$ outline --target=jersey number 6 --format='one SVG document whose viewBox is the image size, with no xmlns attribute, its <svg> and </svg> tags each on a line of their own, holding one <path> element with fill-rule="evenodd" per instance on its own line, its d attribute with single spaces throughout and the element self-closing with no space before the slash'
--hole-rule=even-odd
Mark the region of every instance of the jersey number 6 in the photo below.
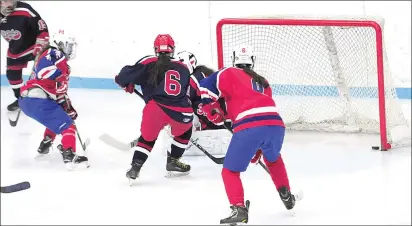
<svg viewBox="0 0 412 226">
<path fill-rule="evenodd" d="M 178 71 L 172 70 L 168 70 L 165 74 L 164 91 L 169 95 L 177 96 L 181 91 L 181 84 L 179 83 L 180 79 L 180 75 Z"/>
</svg>

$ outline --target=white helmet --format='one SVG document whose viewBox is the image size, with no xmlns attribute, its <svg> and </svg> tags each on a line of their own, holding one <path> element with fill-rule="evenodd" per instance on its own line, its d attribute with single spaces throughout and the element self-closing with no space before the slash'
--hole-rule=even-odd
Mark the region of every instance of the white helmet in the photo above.
<svg viewBox="0 0 412 226">
<path fill-rule="evenodd" d="M 66 34 L 64 30 L 60 29 L 58 33 L 53 34 L 50 44 L 58 49 L 64 53 L 67 59 L 68 60 L 72 60 L 76 57 L 77 43 L 74 37 Z"/>
<path fill-rule="evenodd" d="M 232 60 L 233 66 L 237 67 L 241 65 L 248 66 L 253 69 L 255 61 L 255 57 L 256 58 L 253 51 L 253 48 L 247 45 L 241 45 L 233 51 Z"/>
<path fill-rule="evenodd" d="M 191 53 L 187 51 L 182 51 L 177 54 L 177 58 L 180 59 L 178 60 L 184 63 L 188 66 L 191 75 L 197 66 L 197 60 L 194 54 Z"/>
</svg>

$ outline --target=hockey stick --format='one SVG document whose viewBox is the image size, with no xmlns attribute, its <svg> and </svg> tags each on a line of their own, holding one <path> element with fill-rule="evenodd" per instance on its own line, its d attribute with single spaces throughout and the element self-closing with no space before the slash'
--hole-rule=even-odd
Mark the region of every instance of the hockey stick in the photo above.
<svg viewBox="0 0 412 226">
<path fill-rule="evenodd" d="M 77 136 L 81 144 L 83 151 L 85 152 L 87 147 L 90 143 L 90 139 L 88 138 L 87 137 L 84 143 L 83 143 L 80 135 L 76 124 L 74 124 L 76 130 Z"/>
<path fill-rule="evenodd" d="M 199 144 L 191 138 L 190 141 L 193 145 L 194 145 L 208 157 L 214 162 L 217 164 L 223 164 L 224 160 L 224 157 L 219 158 L 215 157 L 212 155 L 207 151 Z M 142 94 L 138 91 L 135 89 L 134 88 L 134 93 L 138 95 L 141 99 L 144 99 Z"/>
<path fill-rule="evenodd" d="M 1 193 L 12 193 L 24 190 L 29 189 L 31 186 L 29 182 L 25 181 L 26 182 L 21 182 L 13 185 L 5 186 L 1 186 Z"/>
<path fill-rule="evenodd" d="M 270 173 L 270 172 L 266 165 L 259 159 L 258 163 L 269 175 Z M 232 128 L 230 128 L 230 126 L 225 123 L 223 123 L 223 126 L 233 134 L 234 134 Z M 225 122 L 226 122 L 226 120 L 224 116 L 219 112 L 215 110 L 212 110 L 212 114 L 218 114 L 222 117 Z"/>
</svg>

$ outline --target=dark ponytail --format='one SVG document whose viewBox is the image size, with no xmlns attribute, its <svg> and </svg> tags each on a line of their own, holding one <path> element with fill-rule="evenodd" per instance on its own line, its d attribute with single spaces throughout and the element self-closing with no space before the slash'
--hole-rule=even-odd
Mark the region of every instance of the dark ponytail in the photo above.
<svg viewBox="0 0 412 226">
<path fill-rule="evenodd" d="M 244 66 L 246 67 L 242 67 L 243 71 L 251 77 L 252 77 L 252 79 L 264 88 L 268 88 L 269 86 L 269 84 L 267 80 L 262 76 L 257 73 L 252 69 L 250 67 Z"/>
<path fill-rule="evenodd" d="M 148 82 L 154 86 L 157 87 L 162 80 L 165 75 L 165 74 L 169 67 L 171 60 L 170 55 L 167 53 L 160 53 L 158 57 L 158 59 L 151 72 L 151 74 Z"/>
<path fill-rule="evenodd" d="M 204 65 L 200 65 L 196 67 L 194 71 L 194 73 L 198 72 L 198 71 L 202 72 L 205 76 L 206 77 L 207 77 L 214 73 L 215 71 L 216 73 L 216 71 Z"/>
</svg>

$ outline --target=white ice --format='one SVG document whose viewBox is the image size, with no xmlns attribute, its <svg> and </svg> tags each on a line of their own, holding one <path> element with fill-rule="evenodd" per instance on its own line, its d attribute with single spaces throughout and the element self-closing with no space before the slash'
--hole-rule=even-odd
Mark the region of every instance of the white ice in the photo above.
<svg viewBox="0 0 412 226">
<path fill-rule="evenodd" d="M 142 102 L 136 95 L 129 95 L 121 91 L 107 91 L 72 89 L 70 93 L 73 103 L 79 114 L 77 124 L 82 137 L 92 139 L 87 151 L 91 167 L 82 171 L 66 171 L 59 153 L 55 150 L 41 160 L 35 160 L 36 150 L 42 138 L 44 127 L 24 115 L 15 128 L 9 126 L 6 114 L 6 105 L 12 102 L 12 93 L 9 88 L 1 88 L 1 186 L 27 181 L 33 186 L 28 190 L 10 194 L 1 194 L 1 224 L 104 224 L 123 225 L 127 224 L 216 225 L 220 219 L 228 216 L 230 211 L 220 174 L 222 168 L 204 156 L 184 157 L 183 161 L 192 164 L 191 176 L 171 179 L 164 178 L 165 160 L 164 150 L 156 146 L 141 173 L 141 178 L 130 188 L 125 175 L 132 157 L 132 152 L 122 152 L 106 145 L 97 138 L 103 133 L 108 132 L 120 140 L 129 141 L 139 136 Z M 303 190 L 305 198 L 295 206 L 296 217 L 291 217 L 282 204 L 270 178 L 259 166 L 252 166 L 242 175 L 246 198 L 251 200 L 249 224 L 255 225 L 294 224 L 411 224 L 411 147 L 397 149 L 387 152 L 372 151 L 370 147 L 371 136 L 355 134 L 351 135 L 308 133 L 288 133 L 282 153 L 287 167 L 293 192 Z M 410 116 L 410 99 L 405 104 L 406 115 Z"/>
</svg>

